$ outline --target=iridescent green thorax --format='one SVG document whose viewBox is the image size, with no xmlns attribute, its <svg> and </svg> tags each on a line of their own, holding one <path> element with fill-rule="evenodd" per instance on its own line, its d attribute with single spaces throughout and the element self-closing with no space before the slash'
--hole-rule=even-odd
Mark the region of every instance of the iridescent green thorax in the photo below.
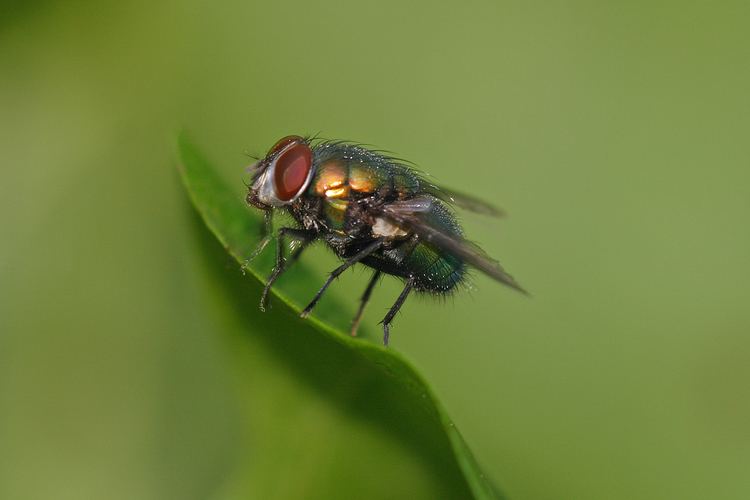
<svg viewBox="0 0 750 500">
<path fill-rule="evenodd" d="M 307 195 L 321 198 L 324 202 L 323 212 L 330 227 L 337 230 L 343 230 L 346 220 L 345 216 L 350 201 L 376 195 L 387 201 L 398 199 L 407 199 L 429 186 L 416 172 L 382 155 L 352 144 L 338 142 L 322 143 L 314 148 L 313 166 L 314 172 L 313 178 L 307 189 Z"/>
<path fill-rule="evenodd" d="M 331 141 L 314 147 L 313 165 L 315 176 L 308 189 L 310 194 L 324 195 L 326 190 L 346 185 L 355 194 L 369 194 L 381 191 L 388 196 L 400 199 L 408 198 L 422 190 L 428 190 L 429 184 L 414 170 L 388 157 L 356 145 Z"/>
</svg>

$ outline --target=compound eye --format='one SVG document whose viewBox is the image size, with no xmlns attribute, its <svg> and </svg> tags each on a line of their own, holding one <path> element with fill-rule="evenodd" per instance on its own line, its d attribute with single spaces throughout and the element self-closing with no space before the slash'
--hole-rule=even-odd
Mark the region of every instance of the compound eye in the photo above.
<svg viewBox="0 0 750 500">
<path fill-rule="evenodd" d="M 277 195 L 281 201 L 288 201 L 295 197 L 301 190 L 306 182 L 312 166 L 312 152 L 309 146 L 304 142 L 292 143 L 282 150 L 275 162 L 274 181 Z M 300 137 L 295 139 L 302 141 Z"/>
<path fill-rule="evenodd" d="M 284 137 L 275 143 L 273 147 L 269 150 L 266 156 L 269 157 L 277 153 L 283 149 L 287 146 L 295 142 L 304 142 L 303 138 L 299 136 L 295 135 L 290 135 L 285 137 Z"/>
</svg>

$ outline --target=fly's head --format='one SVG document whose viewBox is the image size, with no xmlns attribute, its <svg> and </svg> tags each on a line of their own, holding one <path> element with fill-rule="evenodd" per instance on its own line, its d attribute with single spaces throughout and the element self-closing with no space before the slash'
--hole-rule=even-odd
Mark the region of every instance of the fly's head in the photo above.
<svg viewBox="0 0 750 500">
<path fill-rule="evenodd" d="M 248 169 L 252 176 L 248 194 L 246 199 L 249 204 L 263 210 L 269 210 L 291 204 L 295 200 L 303 193 L 309 184 L 313 175 L 313 154 L 309 144 L 303 137 L 291 135 L 280 139 L 268 152 L 266 156 Z"/>
</svg>

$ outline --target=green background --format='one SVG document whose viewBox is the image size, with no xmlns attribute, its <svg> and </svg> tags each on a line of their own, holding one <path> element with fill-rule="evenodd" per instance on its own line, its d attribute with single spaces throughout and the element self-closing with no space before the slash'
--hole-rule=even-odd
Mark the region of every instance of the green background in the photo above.
<svg viewBox="0 0 750 500">
<path fill-rule="evenodd" d="M 260 330 L 276 325 L 274 309 L 255 323 L 237 318 L 238 300 L 256 318 L 258 286 L 236 298 L 239 269 L 213 244 L 191 210 L 176 175 L 175 136 L 183 126 L 241 194 L 245 153 L 262 153 L 283 134 L 312 133 L 367 142 L 409 159 L 443 183 L 493 201 L 511 214 L 501 222 L 465 214 L 465 230 L 534 294 L 529 300 L 477 275 L 476 291 L 447 300 L 411 299 L 393 325 L 392 348 L 407 354 L 431 383 L 485 470 L 511 499 L 747 498 L 750 493 L 750 286 L 750 172 L 750 46 L 747 2 L 420 2 L 232 3 L 187 2 L 67 3 L 1 3 L 0 10 L 0 498 L 365 498 L 450 496 L 432 466 L 389 428 L 341 411 L 335 381 L 330 389 L 309 382 L 279 344 L 269 345 Z M 329 290 L 347 319 L 368 275 L 354 270 Z M 400 289 L 396 280 L 385 280 L 365 318 L 366 335 L 378 342 L 377 323 Z M 336 260 L 319 247 L 302 260 L 322 277 Z M 386 481 L 377 472 L 387 463 L 398 464 Z"/>
</svg>

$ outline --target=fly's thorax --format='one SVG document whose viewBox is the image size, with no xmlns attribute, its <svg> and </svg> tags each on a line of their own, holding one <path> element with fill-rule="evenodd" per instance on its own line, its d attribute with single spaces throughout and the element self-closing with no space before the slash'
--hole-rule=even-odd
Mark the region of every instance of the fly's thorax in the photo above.
<svg viewBox="0 0 750 500">
<path fill-rule="evenodd" d="M 414 195 L 424 189 L 426 185 L 417 172 L 393 159 L 356 145 L 341 143 L 323 143 L 314 149 L 315 176 L 308 191 L 318 196 L 333 197 L 347 196 L 351 194 L 355 197 L 370 195 L 377 195 L 385 198 L 404 199 Z"/>
<path fill-rule="evenodd" d="M 422 184 L 418 175 L 410 169 L 374 152 L 349 144 L 324 143 L 314 149 L 314 174 L 304 196 L 314 197 L 323 201 L 321 212 L 327 226 L 330 230 L 353 237 L 367 236 L 376 237 L 385 232 L 394 237 L 403 235 L 395 229 L 391 230 L 384 226 L 384 220 L 378 224 L 363 207 L 368 203 L 375 204 L 398 199 L 405 199 L 419 192 Z"/>
<path fill-rule="evenodd" d="M 360 163 L 352 163 L 344 159 L 329 159 L 315 165 L 315 175 L 308 190 L 309 194 L 329 200 L 342 200 L 357 199 L 377 193 L 390 185 L 389 177 L 385 174 Z"/>
</svg>

